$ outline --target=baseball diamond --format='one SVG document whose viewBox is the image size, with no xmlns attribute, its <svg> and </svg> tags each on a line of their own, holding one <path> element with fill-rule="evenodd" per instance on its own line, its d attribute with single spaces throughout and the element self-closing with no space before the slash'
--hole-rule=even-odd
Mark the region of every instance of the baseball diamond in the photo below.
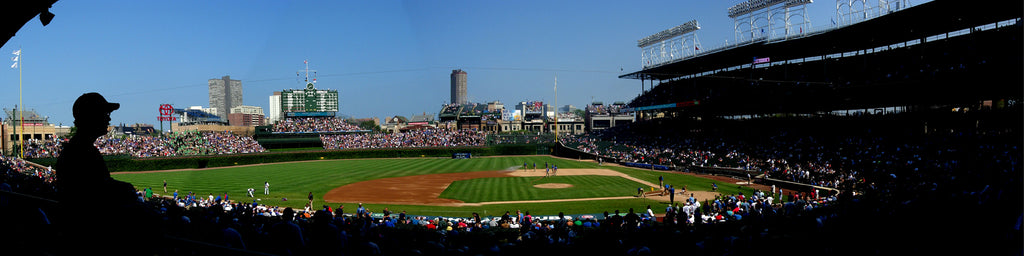
<svg viewBox="0 0 1024 256">
<path fill-rule="evenodd" d="M 167 179 L 169 191 L 177 190 L 182 193 L 193 192 L 200 195 L 229 193 L 238 202 L 257 202 L 261 204 L 302 208 L 308 200 L 300 200 L 310 191 L 315 195 L 313 207 L 362 203 L 373 210 L 385 208 L 409 210 L 410 214 L 439 215 L 451 211 L 457 216 L 469 211 L 496 212 L 525 207 L 538 214 L 553 214 L 566 209 L 576 209 L 577 213 L 596 213 L 617 209 L 623 210 L 653 203 L 669 203 L 669 196 L 658 192 L 657 177 L 664 176 L 668 184 L 691 188 L 685 192 L 678 190 L 676 200 L 691 194 L 701 201 L 712 199 L 719 193 L 750 193 L 756 189 L 767 190 L 763 185 L 726 186 L 717 192 L 710 192 L 712 182 L 722 185 L 741 182 L 732 178 L 673 172 L 653 171 L 610 164 L 599 165 L 593 161 L 580 161 L 549 156 L 505 156 L 455 160 L 430 158 L 323 160 L 216 168 L 114 173 L 116 179 L 129 181 L 141 188 L 155 186 Z M 545 178 L 543 170 L 508 168 L 524 161 L 556 164 L 567 168 L 560 168 L 558 176 Z M 271 185 L 271 194 L 247 197 L 248 187 L 262 187 L 265 178 Z M 462 191 L 450 185 L 461 182 L 484 183 L 486 188 Z M 549 183 L 553 180 L 572 187 L 556 189 L 541 189 L 533 186 Z M 636 197 L 636 187 L 642 187 L 650 194 L 643 197 Z M 531 193 L 506 193 L 506 191 L 536 191 Z M 484 199 L 466 201 L 461 198 L 479 198 L 484 195 Z M 486 197 L 503 199 L 489 201 Z M 599 187 L 588 183 L 602 183 Z M 617 187 L 619 191 L 605 191 Z"/>
</svg>

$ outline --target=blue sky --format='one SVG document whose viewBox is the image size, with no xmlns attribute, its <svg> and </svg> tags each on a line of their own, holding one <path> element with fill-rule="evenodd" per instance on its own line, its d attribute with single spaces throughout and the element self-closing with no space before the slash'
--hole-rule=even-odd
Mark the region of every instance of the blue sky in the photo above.
<svg viewBox="0 0 1024 256">
<path fill-rule="evenodd" d="M 635 42 L 639 39 L 696 18 L 703 28 L 696 34 L 706 50 L 734 41 L 733 20 L 726 15 L 727 8 L 743 1 L 264 1 L 59 1 L 49 9 L 57 16 L 45 28 L 36 18 L 28 23 L 0 51 L 8 56 L 20 47 L 23 51 L 22 93 L 25 106 L 49 117 L 51 123 L 71 124 L 71 104 L 81 93 L 97 91 L 113 102 L 121 102 L 121 109 L 112 114 L 112 124 L 157 123 L 158 107 L 165 102 L 179 108 L 209 105 L 207 80 L 228 75 L 243 82 L 244 105 L 260 106 L 269 111 L 268 96 L 282 89 L 300 88 L 302 84 L 295 74 L 308 59 L 311 69 L 317 70 L 319 88 L 340 90 L 340 113 L 355 117 L 382 117 L 437 112 L 449 99 L 449 74 L 453 68 L 468 71 L 469 99 L 474 102 L 500 101 L 509 106 L 521 101 L 555 102 L 554 81 L 558 76 L 558 106 L 570 104 L 581 108 L 593 100 L 606 102 L 629 101 L 640 93 L 640 81 L 616 78 L 621 74 L 640 70 L 640 51 Z M 12 109 L 18 102 L 18 70 L 6 68 L 0 71 L 0 108 Z M 813 28 L 830 27 L 836 3 L 826 1 L 809 4 L 808 8 Z"/>
</svg>

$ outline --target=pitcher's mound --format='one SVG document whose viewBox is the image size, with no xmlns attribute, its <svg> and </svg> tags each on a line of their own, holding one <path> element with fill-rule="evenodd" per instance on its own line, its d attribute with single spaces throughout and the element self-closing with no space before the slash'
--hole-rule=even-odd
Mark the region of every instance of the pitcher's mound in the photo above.
<svg viewBox="0 0 1024 256">
<path fill-rule="evenodd" d="M 539 188 L 551 189 L 564 188 L 569 188 L 574 186 L 572 184 L 558 183 L 546 183 L 544 184 L 538 184 L 534 185 L 534 187 Z"/>
</svg>

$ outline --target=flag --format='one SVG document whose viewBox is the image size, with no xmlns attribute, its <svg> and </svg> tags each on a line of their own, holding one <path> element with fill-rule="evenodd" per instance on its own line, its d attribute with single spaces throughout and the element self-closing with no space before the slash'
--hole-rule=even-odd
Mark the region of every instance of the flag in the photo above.
<svg viewBox="0 0 1024 256">
<path fill-rule="evenodd" d="M 16 56 L 12 57 L 12 61 L 14 62 L 11 66 L 11 68 L 17 68 L 21 52 L 21 49 L 19 49 L 12 52 L 12 54 Z"/>
<path fill-rule="evenodd" d="M 308 64 L 308 61 L 306 60 L 304 60 L 304 64 Z"/>
<path fill-rule="evenodd" d="M 699 47 L 696 47 L 695 45 L 695 50 L 698 51 L 699 51 Z"/>
</svg>

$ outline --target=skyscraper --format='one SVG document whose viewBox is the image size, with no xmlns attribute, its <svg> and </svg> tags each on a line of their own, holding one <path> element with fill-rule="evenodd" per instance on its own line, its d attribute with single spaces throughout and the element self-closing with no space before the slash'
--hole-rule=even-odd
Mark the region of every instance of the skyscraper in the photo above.
<svg viewBox="0 0 1024 256">
<path fill-rule="evenodd" d="M 234 80 L 230 79 L 230 76 L 225 76 L 220 79 L 209 79 L 209 107 L 215 109 L 214 114 L 225 118 L 229 113 L 230 109 L 238 106 L 243 105 L 242 88 L 241 80 Z"/>
<path fill-rule="evenodd" d="M 451 76 L 451 103 L 456 104 L 464 104 L 468 103 L 467 92 L 467 73 L 461 69 L 457 69 L 452 71 Z"/>
<path fill-rule="evenodd" d="M 273 95 L 269 96 L 269 106 L 270 110 L 269 117 L 267 122 L 271 124 L 281 120 L 282 118 L 281 95 L 281 91 L 274 91 Z"/>
</svg>

